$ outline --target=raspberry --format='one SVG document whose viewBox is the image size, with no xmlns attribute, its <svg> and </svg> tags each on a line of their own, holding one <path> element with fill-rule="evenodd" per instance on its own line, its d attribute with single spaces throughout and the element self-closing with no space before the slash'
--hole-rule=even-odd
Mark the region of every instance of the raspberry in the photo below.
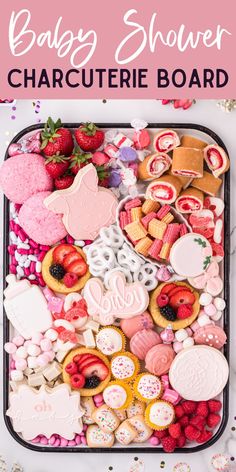
<svg viewBox="0 0 236 472">
<path fill-rule="evenodd" d="M 214 413 L 210 413 L 207 418 L 207 426 L 210 428 L 215 428 L 213 427 L 217 426 L 221 419 L 220 415 Z"/>
<path fill-rule="evenodd" d="M 197 404 L 196 413 L 196 414 L 203 417 L 207 417 L 209 412 L 208 407 L 208 403 L 205 401 L 201 401 Z"/>
<path fill-rule="evenodd" d="M 179 422 L 182 427 L 184 427 L 188 425 L 189 423 L 189 419 L 187 415 L 185 415 L 179 419 Z"/>
<path fill-rule="evenodd" d="M 161 293 L 157 298 L 157 303 L 159 307 L 163 307 L 167 305 L 169 301 L 169 299 L 168 295 L 164 294 Z"/>
<path fill-rule="evenodd" d="M 197 405 L 197 403 L 193 401 L 187 400 L 183 402 L 181 403 L 183 404 L 181 404 L 183 408 L 185 413 L 188 415 L 193 414 L 195 412 Z"/>
<path fill-rule="evenodd" d="M 181 434 L 181 425 L 179 423 L 175 423 L 175 424 L 170 425 L 168 429 L 169 433 L 172 438 L 178 439 L 178 438 Z"/>
<path fill-rule="evenodd" d="M 162 430 L 158 431 L 154 431 L 154 436 L 158 438 L 159 439 L 161 439 L 167 436 L 167 430 Z"/>
<path fill-rule="evenodd" d="M 191 425 L 189 425 L 185 427 L 184 431 L 185 435 L 188 440 L 193 441 L 197 440 L 200 436 L 201 435 L 201 431 L 200 431 L 195 427 Z"/>
<path fill-rule="evenodd" d="M 204 443 L 210 440 L 213 435 L 213 432 L 208 430 L 203 430 L 200 435 L 198 439 L 195 441 L 200 444 L 203 443 Z"/>
<path fill-rule="evenodd" d="M 216 413 L 220 411 L 222 407 L 222 403 L 218 400 L 210 400 L 206 403 L 208 403 L 208 407 L 210 412 L 212 413 Z"/>
<path fill-rule="evenodd" d="M 187 318 L 191 316 L 193 312 L 193 308 L 192 305 L 188 304 L 183 304 L 178 307 L 177 314 L 177 318 L 182 320 Z"/>
<path fill-rule="evenodd" d="M 197 415 L 197 416 L 192 417 L 189 422 L 192 426 L 194 426 L 201 431 L 202 431 L 206 423 L 206 418 L 202 416 Z"/>
<path fill-rule="evenodd" d="M 76 373 L 78 374 L 74 374 L 70 379 L 71 384 L 74 389 L 80 389 L 84 387 L 85 383 L 85 378 L 82 374 Z"/>
<path fill-rule="evenodd" d="M 183 405 L 178 405 L 176 406 L 175 407 L 175 414 L 177 418 L 181 418 L 184 414 L 184 410 L 182 406 Z"/>
<path fill-rule="evenodd" d="M 176 439 L 175 439 L 170 436 L 167 436 L 163 438 L 161 442 L 163 447 L 164 451 L 169 453 L 174 452 L 174 451 L 176 447 L 177 443 Z"/>
<path fill-rule="evenodd" d="M 177 446 L 180 447 L 184 447 L 186 442 L 186 439 L 184 435 L 182 433 L 177 439 Z"/>
<path fill-rule="evenodd" d="M 78 373 L 78 369 L 76 363 L 74 362 L 70 362 L 70 363 L 66 365 L 65 369 L 68 374 L 71 375 L 76 374 Z"/>
<path fill-rule="evenodd" d="M 76 274 L 72 273 L 68 273 L 70 272 L 66 273 L 64 277 L 63 278 L 63 282 L 66 287 L 69 288 L 73 287 L 77 282 L 78 280 L 78 276 Z"/>
</svg>

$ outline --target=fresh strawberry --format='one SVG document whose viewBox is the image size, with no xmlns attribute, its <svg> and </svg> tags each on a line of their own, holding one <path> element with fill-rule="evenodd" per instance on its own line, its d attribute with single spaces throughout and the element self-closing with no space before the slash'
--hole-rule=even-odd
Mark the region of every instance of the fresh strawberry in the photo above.
<svg viewBox="0 0 236 472">
<path fill-rule="evenodd" d="M 193 311 L 193 309 L 192 305 L 188 304 L 182 304 L 184 305 L 180 305 L 177 310 L 177 318 L 181 320 L 188 318 L 192 315 Z"/>
<path fill-rule="evenodd" d="M 98 181 L 99 186 L 107 188 L 109 184 L 109 173 L 107 169 L 104 165 L 100 165 L 102 166 L 96 166 L 97 173 L 99 181 L 99 183 Z"/>
<path fill-rule="evenodd" d="M 194 426 L 201 431 L 202 431 L 206 423 L 206 418 L 202 416 L 196 415 L 189 420 L 189 425 L 190 423 L 193 427 Z"/>
<path fill-rule="evenodd" d="M 83 370 L 87 367 L 90 366 L 95 363 L 97 367 L 98 364 L 103 365 L 104 363 L 101 359 L 95 356 L 92 358 L 88 358 L 82 361 L 78 364 L 79 366 L 79 372 L 80 370 L 83 374 Z"/>
<path fill-rule="evenodd" d="M 179 422 L 182 427 L 186 427 L 189 423 L 189 417 L 186 415 L 182 416 L 179 420 Z"/>
<path fill-rule="evenodd" d="M 74 251 L 67 254 L 63 260 L 63 266 L 65 270 L 69 270 L 68 269 L 71 263 L 75 262 L 73 261 L 83 260 L 83 259 L 80 253 L 74 248 Z"/>
<path fill-rule="evenodd" d="M 176 288 L 176 284 L 174 283 L 168 283 L 162 288 L 161 292 L 162 294 L 166 294 L 168 295 L 170 291 L 174 288 Z"/>
<path fill-rule="evenodd" d="M 109 373 L 109 370 L 107 366 L 102 362 L 97 360 L 98 361 L 94 361 L 89 364 L 82 369 L 81 372 L 86 378 L 88 378 L 95 375 L 96 376 L 102 381 L 106 379 Z"/>
<path fill-rule="evenodd" d="M 161 292 L 157 298 L 157 303 L 159 307 L 163 307 L 167 305 L 169 301 L 169 299 L 168 295 L 162 293 Z"/>
<path fill-rule="evenodd" d="M 63 278 L 63 282 L 64 284 L 67 288 L 71 288 L 77 283 L 78 279 L 78 276 L 76 274 L 68 272 L 68 274 L 67 272 Z"/>
<path fill-rule="evenodd" d="M 203 417 L 207 417 L 209 412 L 208 406 L 208 402 L 204 401 L 200 401 L 197 405 L 196 412 L 196 414 L 201 416 Z"/>
<path fill-rule="evenodd" d="M 57 155 L 53 155 L 53 156 L 47 158 L 45 162 L 46 169 L 49 175 L 54 179 L 55 179 L 61 176 L 65 173 L 69 166 L 69 161 L 67 160 L 69 159 L 64 156 Z"/>
<path fill-rule="evenodd" d="M 213 434 L 213 432 L 208 430 L 203 430 L 200 435 L 196 440 L 197 444 L 198 442 L 199 444 L 204 443 L 208 441 L 212 438 Z"/>
<path fill-rule="evenodd" d="M 222 406 L 222 405 L 221 401 L 217 400 L 216 400 L 212 399 L 214 400 L 209 400 L 207 403 L 209 410 L 212 413 L 217 413 L 221 410 Z"/>
<path fill-rule="evenodd" d="M 177 443 L 176 439 L 175 439 L 170 436 L 167 436 L 163 438 L 161 442 L 162 444 L 163 450 L 168 453 L 174 452 L 175 449 L 177 445 Z"/>
<path fill-rule="evenodd" d="M 183 288 L 182 290 L 170 297 L 170 301 L 169 303 L 172 308 L 177 310 L 180 305 L 188 305 L 188 304 L 192 305 L 195 301 L 195 295 L 189 290 L 187 290 Z"/>
<path fill-rule="evenodd" d="M 153 431 L 155 432 L 153 433 L 155 437 L 158 437 L 156 438 L 161 439 L 167 436 L 168 434 L 167 430 L 155 430 L 157 431 Z"/>
<path fill-rule="evenodd" d="M 100 147 L 103 144 L 104 140 L 104 132 L 98 129 L 93 123 L 89 122 L 88 123 L 82 124 L 75 132 L 75 137 L 78 144 L 82 150 L 87 151 L 94 151 Z"/>
<path fill-rule="evenodd" d="M 215 413 L 210 413 L 207 418 L 207 425 L 209 428 L 213 428 L 218 425 L 221 420 L 221 419 L 220 415 L 219 415 Z"/>
<path fill-rule="evenodd" d="M 82 358 L 78 359 L 78 360 L 77 364 L 79 369 L 80 369 L 82 365 L 83 367 L 89 363 L 100 360 L 98 357 L 92 354 L 84 354 L 80 356 Z"/>
<path fill-rule="evenodd" d="M 52 254 L 53 260 L 54 263 L 63 264 L 65 257 L 69 254 L 75 252 L 75 247 L 69 244 L 58 244 L 54 249 Z"/>
<path fill-rule="evenodd" d="M 90 153 L 85 153 L 81 152 L 78 148 L 74 150 L 73 153 L 70 158 L 70 166 L 71 172 L 75 175 L 77 174 L 80 169 L 84 167 L 91 162 L 92 154 Z"/>
<path fill-rule="evenodd" d="M 75 274 L 79 277 L 82 277 L 87 271 L 87 265 L 83 258 L 80 259 L 75 261 L 68 265 L 67 271 Z"/>
<path fill-rule="evenodd" d="M 200 436 L 201 435 L 201 431 L 195 427 L 191 425 L 185 426 L 184 433 L 186 437 L 189 441 L 193 441 L 197 440 Z"/>
<path fill-rule="evenodd" d="M 170 436 L 176 439 L 181 435 L 181 427 L 180 423 L 174 423 L 176 424 L 171 424 L 168 429 Z"/>
<path fill-rule="evenodd" d="M 197 405 L 198 404 L 194 401 L 186 400 L 181 403 L 182 408 L 183 407 L 185 414 L 189 415 L 194 413 L 196 409 Z"/>
<path fill-rule="evenodd" d="M 56 189 L 59 190 L 65 189 L 71 186 L 74 180 L 74 176 L 70 175 L 66 175 L 59 177 L 56 180 L 55 178 L 54 184 Z"/>
<path fill-rule="evenodd" d="M 75 362 L 70 362 L 70 363 L 66 365 L 65 369 L 68 374 L 72 375 L 78 373 L 78 368 Z"/>
<path fill-rule="evenodd" d="M 186 443 L 186 439 L 184 435 L 182 433 L 177 439 L 177 446 L 180 448 L 184 447 Z"/>
<path fill-rule="evenodd" d="M 41 133 L 41 139 L 42 141 L 41 148 L 46 156 L 53 156 L 57 154 L 67 156 L 71 155 L 74 146 L 73 141 L 72 135 L 69 129 L 63 128 L 62 124 L 59 118 L 56 123 L 49 117 L 46 124 L 44 129 Z"/>
<path fill-rule="evenodd" d="M 94 355 L 88 354 L 78 354 L 73 357 L 73 362 L 77 363 L 78 364 L 79 364 L 84 360 L 87 358 L 92 358 L 90 357 Z"/>
<path fill-rule="evenodd" d="M 78 374 L 74 374 L 70 379 L 71 384 L 73 388 L 78 389 L 80 389 L 84 387 L 85 383 L 85 378 L 82 374 L 76 373 Z"/>
<path fill-rule="evenodd" d="M 185 415 L 183 414 L 185 413 L 183 407 L 180 405 L 176 405 L 175 408 L 175 414 L 177 418 L 180 418 Z"/>
</svg>

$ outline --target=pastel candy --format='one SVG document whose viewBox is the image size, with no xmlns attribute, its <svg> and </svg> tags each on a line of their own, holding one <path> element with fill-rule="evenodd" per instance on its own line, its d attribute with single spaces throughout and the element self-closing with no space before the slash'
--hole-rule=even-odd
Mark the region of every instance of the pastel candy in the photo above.
<svg viewBox="0 0 236 472">
<path fill-rule="evenodd" d="M 152 329 L 154 326 L 153 320 L 149 312 L 145 311 L 145 312 L 140 315 L 139 315 L 127 320 L 125 319 L 121 320 L 120 324 L 122 329 L 124 333 L 128 338 L 132 338 L 137 332 L 142 330 L 145 329 Z"/>
<path fill-rule="evenodd" d="M 133 148 L 124 146 L 126 147 L 124 147 L 120 148 L 119 155 L 119 157 L 121 161 L 130 162 L 135 161 L 137 158 L 137 152 Z"/>
<path fill-rule="evenodd" d="M 133 354 L 137 356 L 140 360 L 144 360 L 148 351 L 154 346 L 158 344 L 162 343 L 161 339 L 158 333 L 150 329 L 147 330 L 145 329 L 141 331 L 139 331 L 131 338 L 130 343 L 130 349 Z"/>
<path fill-rule="evenodd" d="M 179 402 L 181 398 L 179 394 L 174 390 L 168 388 L 168 389 L 165 390 L 163 395 L 162 396 L 162 400 L 165 400 L 175 405 Z"/>
<path fill-rule="evenodd" d="M 104 188 L 98 187 L 98 178 L 96 170 L 93 164 L 89 164 L 80 170 L 77 174 L 72 185 L 68 188 L 63 190 L 58 190 L 54 192 L 44 200 L 45 206 L 55 213 L 63 215 L 63 222 L 69 234 L 76 240 L 93 240 L 98 236 L 100 228 L 113 224 L 115 221 L 118 202 L 114 194 L 109 190 Z"/>
</svg>

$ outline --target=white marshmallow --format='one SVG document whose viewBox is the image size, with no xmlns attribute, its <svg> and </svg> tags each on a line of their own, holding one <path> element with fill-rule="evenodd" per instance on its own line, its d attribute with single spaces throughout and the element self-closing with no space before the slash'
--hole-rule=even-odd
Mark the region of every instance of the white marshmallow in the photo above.
<svg viewBox="0 0 236 472">
<path fill-rule="evenodd" d="M 211 324 L 211 322 L 210 318 L 206 315 L 203 315 L 199 317 L 198 320 L 197 320 L 200 327 L 207 326 L 205 325 Z"/>
<path fill-rule="evenodd" d="M 23 377 L 23 372 L 19 370 L 12 370 L 10 376 L 11 376 L 11 380 L 14 381 L 18 382 L 23 380 L 24 376 Z"/>
<path fill-rule="evenodd" d="M 215 315 L 210 318 L 214 321 L 216 321 L 220 320 L 221 316 L 222 318 L 223 312 L 221 311 L 217 311 Z"/>
<path fill-rule="evenodd" d="M 48 339 L 52 341 L 56 341 L 57 337 L 58 339 L 58 334 L 56 330 L 50 328 L 50 329 L 46 331 L 44 336 Z"/>
<path fill-rule="evenodd" d="M 223 311 L 225 309 L 226 305 L 226 303 L 224 299 L 220 297 L 216 297 L 213 302 L 218 312 L 219 311 Z"/>
<path fill-rule="evenodd" d="M 194 341 L 192 337 L 190 337 L 186 338 L 183 342 L 183 346 L 184 350 L 186 348 L 192 347 L 194 345 Z"/>
<path fill-rule="evenodd" d="M 28 354 L 27 353 L 27 349 L 23 346 L 22 346 L 17 349 L 15 354 L 17 358 L 19 358 L 26 359 Z"/>
<path fill-rule="evenodd" d="M 200 296 L 199 301 L 199 302 L 201 306 L 205 306 L 209 305 L 212 301 L 213 297 L 208 293 L 203 292 Z"/>
<path fill-rule="evenodd" d="M 31 369 L 34 369 L 39 366 L 38 365 L 37 357 L 35 357 L 29 356 L 27 360 L 28 367 Z"/>
<path fill-rule="evenodd" d="M 178 342 L 181 342 L 188 338 L 188 334 L 186 330 L 184 329 L 179 329 L 177 332 L 176 330 L 175 337 Z"/>
<path fill-rule="evenodd" d="M 35 357 L 38 356 L 41 352 L 41 351 L 40 347 L 35 344 L 31 344 L 27 347 L 27 351 L 30 357 L 31 356 Z"/>
</svg>

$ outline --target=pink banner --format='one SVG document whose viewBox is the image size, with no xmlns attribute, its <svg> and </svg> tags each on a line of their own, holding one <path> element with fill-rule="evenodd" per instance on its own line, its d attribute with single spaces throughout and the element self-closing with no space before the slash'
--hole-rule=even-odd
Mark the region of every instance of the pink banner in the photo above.
<svg viewBox="0 0 236 472">
<path fill-rule="evenodd" d="M 104 0 L 86 2 L 82 0 L 70 0 L 66 2 L 30 1 L 12 0 L 2 5 L 0 22 L 1 40 L 1 61 L 0 84 L 1 96 L 13 96 L 17 98 L 30 98 L 35 95 L 39 98 L 169 98 L 177 97 L 216 98 L 236 98 L 235 37 L 234 0 L 219 2 L 211 0 L 181 0 L 175 1 L 149 0 L 145 2 L 140 0 L 122 0 L 115 2 Z"/>
</svg>

